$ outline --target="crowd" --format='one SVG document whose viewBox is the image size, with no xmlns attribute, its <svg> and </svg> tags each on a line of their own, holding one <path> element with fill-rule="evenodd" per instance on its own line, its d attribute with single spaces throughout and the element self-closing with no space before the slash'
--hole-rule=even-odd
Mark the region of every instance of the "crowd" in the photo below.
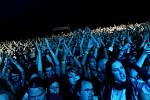
<svg viewBox="0 0 150 100">
<path fill-rule="evenodd" d="M 1 41 L 0 44 L 0 99 L 3 100 L 149 100 L 150 98 L 150 43 L 149 39 L 150 29 L 150 23 L 142 23 L 140 24 L 133 24 L 102 28 L 99 28 L 92 30 L 88 27 L 85 27 L 85 29 L 79 29 L 69 33 L 50 37 L 38 37 L 33 39 L 8 41 Z"/>
</svg>

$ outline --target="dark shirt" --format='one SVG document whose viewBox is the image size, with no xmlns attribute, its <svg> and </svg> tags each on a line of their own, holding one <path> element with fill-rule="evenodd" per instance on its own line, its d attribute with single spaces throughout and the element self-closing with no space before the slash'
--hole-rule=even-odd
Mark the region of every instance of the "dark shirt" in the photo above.
<svg viewBox="0 0 150 100">
<path fill-rule="evenodd" d="M 56 94 L 48 94 L 47 96 L 47 100 L 63 100 L 61 96 Z"/>
</svg>

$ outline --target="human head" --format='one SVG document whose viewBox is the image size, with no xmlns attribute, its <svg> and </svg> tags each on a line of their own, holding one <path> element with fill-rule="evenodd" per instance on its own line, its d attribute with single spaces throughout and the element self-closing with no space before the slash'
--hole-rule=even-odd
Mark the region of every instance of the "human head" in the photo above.
<svg viewBox="0 0 150 100">
<path fill-rule="evenodd" d="M 69 83 L 71 86 L 75 86 L 76 82 L 80 79 L 80 74 L 76 68 L 71 67 L 70 69 L 69 67 L 67 74 Z"/>
<path fill-rule="evenodd" d="M 20 75 L 17 73 L 11 73 L 11 78 L 14 82 L 18 82 L 20 79 Z"/>
<path fill-rule="evenodd" d="M 77 90 L 77 94 L 79 98 L 79 100 L 93 100 L 94 94 L 93 85 L 91 81 L 87 79 L 82 79 L 78 81 L 76 86 Z"/>
<path fill-rule="evenodd" d="M 47 63 L 45 70 L 46 76 L 49 78 L 47 79 L 51 79 L 55 72 L 54 73 L 53 64 L 51 63 Z"/>
<path fill-rule="evenodd" d="M 49 92 L 53 94 L 59 94 L 60 88 L 59 90 L 60 86 L 59 88 L 59 82 L 57 81 L 52 81 L 49 87 Z"/>
<path fill-rule="evenodd" d="M 95 57 L 91 56 L 87 59 L 89 59 L 88 62 L 91 69 L 96 69 L 97 64 L 96 61 Z"/>
<path fill-rule="evenodd" d="M 46 90 L 45 89 L 43 80 L 37 77 L 35 78 L 34 78 L 30 81 L 28 89 L 28 96 L 29 100 L 36 100 L 34 99 L 39 100 L 46 100 Z"/>
<path fill-rule="evenodd" d="M 98 76 L 97 76 L 100 81 L 103 81 L 105 78 L 105 72 L 106 64 L 108 60 L 104 58 L 103 58 L 99 60 L 98 61 L 98 66 L 97 70 L 98 72 Z"/>
<path fill-rule="evenodd" d="M 14 67 L 14 65 L 12 65 L 12 68 L 10 70 L 10 77 L 13 82 L 19 82 L 20 80 L 21 74 L 20 76 L 19 70 Z"/>
<path fill-rule="evenodd" d="M 93 56 L 88 56 L 88 60 L 87 63 L 91 71 L 94 76 L 97 76 L 97 65 L 96 58 Z"/>
<path fill-rule="evenodd" d="M 122 64 L 119 60 L 111 60 L 113 61 L 108 61 L 106 65 L 106 71 L 105 69 L 106 73 L 107 79 L 110 83 L 111 84 L 115 83 L 120 84 L 124 83 L 125 81 L 126 83 L 126 73 L 124 68 Z"/>
<path fill-rule="evenodd" d="M 135 55 L 131 55 L 129 58 L 130 62 L 134 64 L 136 63 L 136 56 Z"/>
</svg>

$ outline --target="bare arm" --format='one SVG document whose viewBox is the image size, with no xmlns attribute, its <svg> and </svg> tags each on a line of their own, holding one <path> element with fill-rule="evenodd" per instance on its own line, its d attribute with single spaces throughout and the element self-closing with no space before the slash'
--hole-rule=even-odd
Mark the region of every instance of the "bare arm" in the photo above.
<svg viewBox="0 0 150 100">
<path fill-rule="evenodd" d="M 56 68 L 56 73 L 59 77 L 60 75 L 60 66 L 58 58 L 56 57 L 50 46 L 47 38 L 45 38 L 45 40 L 47 47 L 50 52 L 50 53 L 52 56 L 52 57 L 54 60 Z"/>
<path fill-rule="evenodd" d="M 22 65 L 21 67 L 20 64 L 16 61 L 11 58 L 11 62 L 15 65 L 20 72 L 21 74 L 22 82 L 22 86 L 24 86 L 25 82 L 25 73 L 23 67 L 22 69 Z"/>
</svg>

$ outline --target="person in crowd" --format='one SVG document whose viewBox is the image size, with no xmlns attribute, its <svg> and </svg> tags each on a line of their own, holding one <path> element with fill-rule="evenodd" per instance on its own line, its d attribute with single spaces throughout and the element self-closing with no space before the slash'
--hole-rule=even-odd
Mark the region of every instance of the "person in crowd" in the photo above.
<svg viewBox="0 0 150 100">
<path fill-rule="evenodd" d="M 45 88 L 46 85 L 43 80 L 39 77 L 34 77 L 34 78 L 30 80 L 27 91 L 22 100 L 47 100 L 47 96 L 46 87 Z"/>
<path fill-rule="evenodd" d="M 109 60 L 106 65 L 106 69 L 107 85 L 106 91 L 104 92 L 105 94 L 103 98 L 105 98 L 107 100 L 109 99 L 114 100 L 119 100 L 134 99 L 138 100 L 138 94 L 139 92 L 148 93 L 148 94 L 150 93 L 149 88 L 149 77 L 143 78 L 143 81 L 139 81 L 141 80 L 137 78 L 138 74 L 140 77 L 143 77 L 139 75 L 142 75 L 141 70 L 140 72 L 142 66 L 144 62 L 144 61 L 150 52 L 150 48 L 145 44 L 143 52 L 139 59 L 134 66 L 130 66 L 130 68 L 128 68 L 129 66 L 124 67 L 121 61 L 117 60 Z M 127 71 L 129 71 L 128 73 L 127 75 Z"/>
<path fill-rule="evenodd" d="M 62 96 L 60 95 L 62 95 L 61 92 L 61 87 L 59 81 L 56 81 L 59 79 L 53 79 L 52 81 L 48 83 L 47 99 L 50 100 L 63 100 Z"/>
<path fill-rule="evenodd" d="M 85 100 L 90 99 L 94 100 L 98 97 L 99 100 L 111 100 L 140 99 L 145 99 L 149 98 L 150 93 L 149 82 L 149 63 L 150 59 L 149 50 L 150 46 L 149 42 L 150 32 L 150 23 L 142 23 L 138 24 L 121 25 L 110 27 L 102 27 L 91 30 L 87 25 L 84 29 L 80 28 L 77 30 L 71 32 L 56 36 L 57 35 L 50 36 L 38 37 L 21 40 L 3 41 L 0 42 L 0 78 L 2 78 L 1 83 L 7 82 L 12 93 L 8 92 L 3 88 L 1 88 L 0 93 L 0 97 L 6 99 L 6 100 L 11 98 L 11 96 L 15 96 L 16 98 L 12 100 L 18 99 L 27 100 L 39 98 L 37 99 L 44 100 L 55 98 L 59 100 L 74 99 L 72 100 L 78 99 Z M 81 88 L 76 88 L 77 83 Z"/>
<path fill-rule="evenodd" d="M 78 81 L 76 85 L 76 90 L 77 100 L 98 100 L 98 97 L 96 96 L 94 96 L 94 87 L 92 83 L 89 79 L 82 79 Z"/>
<path fill-rule="evenodd" d="M 77 82 L 81 77 L 79 72 L 77 68 L 68 66 L 71 68 L 68 68 L 66 78 L 64 86 L 63 84 L 63 89 L 67 90 L 65 91 L 64 92 L 64 99 L 67 99 L 72 98 L 74 100 L 76 96 L 75 91 L 75 86 Z"/>
</svg>

